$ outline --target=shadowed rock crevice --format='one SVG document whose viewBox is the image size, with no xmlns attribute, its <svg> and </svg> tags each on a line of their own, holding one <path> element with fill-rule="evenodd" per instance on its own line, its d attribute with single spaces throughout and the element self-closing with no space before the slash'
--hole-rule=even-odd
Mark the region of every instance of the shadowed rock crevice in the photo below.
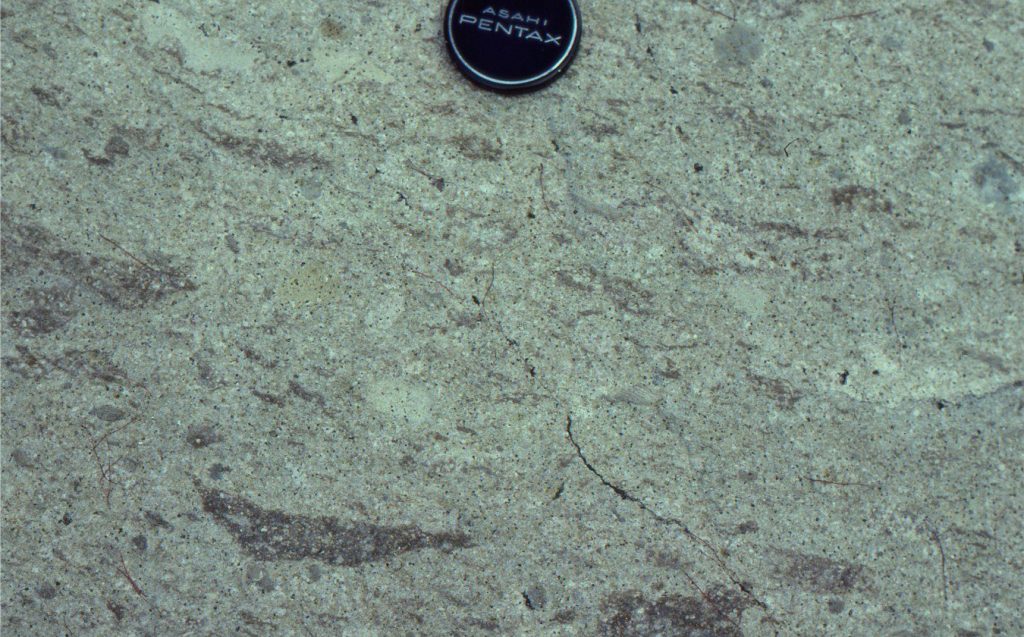
<svg viewBox="0 0 1024 637">
<path fill-rule="evenodd" d="M 248 499 L 218 490 L 208 489 L 197 483 L 204 511 L 212 515 L 215 521 L 229 532 L 245 552 L 262 561 L 315 559 L 328 564 L 351 566 L 383 559 L 405 552 L 423 549 L 433 549 L 449 552 L 472 545 L 469 536 L 458 532 L 431 533 L 414 526 L 383 526 L 359 522 L 343 525 L 334 517 L 297 515 L 260 507 Z"/>
</svg>

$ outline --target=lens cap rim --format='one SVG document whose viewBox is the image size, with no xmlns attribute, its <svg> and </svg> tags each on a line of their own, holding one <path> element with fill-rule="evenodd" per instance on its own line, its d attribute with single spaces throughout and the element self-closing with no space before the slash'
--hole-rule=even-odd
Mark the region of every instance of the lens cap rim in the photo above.
<svg viewBox="0 0 1024 637">
<path fill-rule="evenodd" d="M 531 92 L 547 86 L 564 73 L 574 61 L 582 36 L 581 12 L 576 0 L 559 0 L 565 3 L 571 13 L 573 24 L 571 40 L 558 60 L 549 67 L 538 73 L 521 80 L 509 81 L 491 77 L 473 66 L 458 49 L 453 32 L 453 17 L 458 5 L 464 0 L 450 0 L 443 14 L 443 30 L 447 49 L 454 64 L 464 76 L 478 86 L 493 91 L 503 93 L 516 93 Z"/>
</svg>

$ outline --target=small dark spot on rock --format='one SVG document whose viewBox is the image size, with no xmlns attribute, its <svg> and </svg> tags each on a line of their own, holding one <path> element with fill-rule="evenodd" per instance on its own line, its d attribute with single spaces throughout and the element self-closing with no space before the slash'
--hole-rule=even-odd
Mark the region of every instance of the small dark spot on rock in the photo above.
<svg viewBox="0 0 1024 637">
<path fill-rule="evenodd" d="M 445 269 L 453 276 L 460 276 L 465 270 L 459 263 L 450 259 L 446 259 L 444 263 Z"/>
<path fill-rule="evenodd" d="M 36 592 L 39 598 L 46 600 L 53 599 L 57 594 L 57 589 L 52 585 L 48 583 L 45 583 L 37 588 Z"/>
<path fill-rule="evenodd" d="M 203 426 L 194 427 L 189 430 L 186 436 L 186 442 L 195 449 L 199 449 L 204 448 L 222 441 L 222 437 L 209 425 L 201 425 Z"/>
<path fill-rule="evenodd" d="M 742 534 L 752 533 L 758 531 L 759 527 L 756 521 L 750 520 L 740 523 L 737 527 L 737 533 Z"/>
<path fill-rule="evenodd" d="M 551 618 L 554 623 L 567 624 L 573 622 L 576 617 L 576 611 L 572 609 L 562 609 L 555 613 Z"/>
<path fill-rule="evenodd" d="M 69 512 L 67 512 L 62 516 L 61 521 L 65 526 L 70 525 L 73 521 L 72 517 Z"/>
<path fill-rule="evenodd" d="M 529 596 L 525 590 L 521 594 L 523 598 L 525 607 L 530 610 L 534 610 L 535 608 Z"/>
<path fill-rule="evenodd" d="M 539 610 L 543 609 L 546 603 L 546 595 L 543 587 L 536 585 L 522 592 L 524 603 L 529 610 Z"/>
<path fill-rule="evenodd" d="M 35 468 L 35 464 L 29 454 L 24 449 L 18 448 L 11 453 L 11 459 L 20 467 L 30 469 Z"/>
<path fill-rule="evenodd" d="M 827 605 L 828 611 L 834 614 L 837 614 L 843 611 L 845 607 L 845 601 L 841 598 L 832 598 L 828 600 Z"/>
<path fill-rule="evenodd" d="M 125 608 L 121 605 L 111 600 L 107 600 L 106 605 L 107 609 L 114 615 L 116 621 L 120 622 L 124 618 L 125 614 Z"/>
<path fill-rule="evenodd" d="M 107 158 L 112 160 L 116 156 L 128 156 L 130 148 L 128 143 L 122 136 L 114 135 L 109 138 L 104 148 L 104 152 Z"/>
<path fill-rule="evenodd" d="M 171 525 L 164 519 L 162 515 L 154 511 L 146 511 L 144 514 L 144 519 L 152 526 L 158 528 L 163 528 L 172 529 Z"/>
<path fill-rule="evenodd" d="M 218 463 L 214 463 L 208 470 L 208 475 L 212 478 L 210 479 L 219 480 L 223 478 L 224 473 L 231 471 L 231 468 L 225 465 Z"/>
<path fill-rule="evenodd" d="M 139 551 L 146 551 L 148 547 L 148 543 L 147 539 L 144 535 L 140 534 L 131 539 L 133 544 Z"/>
<path fill-rule="evenodd" d="M 337 40 L 341 39 L 344 30 L 342 25 L 337 21 L 328 18 L 323 20 L 320 24 L 320 31 L 323 36 L 329 39 Z"/>
<path fill-rule="evenodd" d="M 693 165 L 693 169 L 695 173 L 699 173 L 703 171 L 704 169 L 703 165 L 699 163 L 694 163 Z"/>
<path fill-rule="evenodd" d="M 208 361 L 198 356 L 193 357 L 197 370 L 199 380 L 205 385 L 212 385 L 215 381 L 215 373 L 213 368 Z"/>
</svg>

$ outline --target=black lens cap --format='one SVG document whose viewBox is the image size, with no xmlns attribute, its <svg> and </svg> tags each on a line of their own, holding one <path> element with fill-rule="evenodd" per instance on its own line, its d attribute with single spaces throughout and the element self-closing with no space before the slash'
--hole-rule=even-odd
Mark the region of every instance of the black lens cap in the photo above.
<svg viewBox="0 0 1024 637">
<path fill-rule="evenodd" d="M 460 71 L 475 83 L 492 90 L 507 92 L 537 89 L 557 78 L 571 63 L 578 47 L 582 30 L 579 9 L 575 0 L 451 0 L 444 16 L 444 31 L 450 54 Z"/>
</svg>

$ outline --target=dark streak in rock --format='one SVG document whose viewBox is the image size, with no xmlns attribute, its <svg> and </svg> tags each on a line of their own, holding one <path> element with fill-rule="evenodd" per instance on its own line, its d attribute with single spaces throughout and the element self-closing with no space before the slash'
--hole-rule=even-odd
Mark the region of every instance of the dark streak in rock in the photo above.
<svg viewBox="0 0 1024 637">
<path fill-rule="evenodd" d="M 108 405 L 100 405 L 91 410 L 90 414 L 100 420 L 107 422 L 117 422 L 124 419 L 127 415 L 125 411 L 113 405 Z"/>
<path fill-rule="evenodd" d="M 169 523 L 166 520 L 161 514 L 155 511 L 145 511 L 143 516 L 147 523 L 155 528 L 159 528 L 173 530 L 173 526 Z"/>
<path fill-rule="evenodd" d="M 289 391 L 297 397 L 307 402 L 312 402 L 316 404 L 322 409 L 326 407 L 326 400 L 323 395 L 318 392 L 308 390 L 294 380 L 289 382 Z"/>
<path fill-rule="evenodd" d="M 47 89 L 37 86 L 31 86 L 31 92 L 39 102 L 45 105 L 60 109 L 63 108 L 60 97 L 64 91 L 59 87 L 54 87 Z"/>
<path fill-rule="evenodd" d="M 748 372 L 747 377 L 754 386 L 757 391 L 765 395 L 775 402 L 780 409 L 791 409 L 798 400 L 802 397 L 802 393 L 795 389 L 786 381 L 781 380 L 758 375 L 752 372 Z"/>
<path fill-rule="evenodd" d="M 280 407 L 285 405 L 285 402 L 283 398 L 279 396 L 265 392 L 258 391 L 254 387 L 251 391 L 251 393 L 265 403 Z"/>
<path fill-rule="evenodd" d="M 64 278 L 94 292 L 110 304 L 121 309 L 136 309 L 160 300 L 172 294 L 197 290 L 196 285 L 183 274 L 166 263 L 167 258 L 159 254 L 149 257 L 149 263 L 141 261 L 107 238 L 126 258 L 102 257 L 66 248 L 57 236 L 38 225 L 18 222 L 4 215 L 3 251 L 5 255 L 4 272 L 16 274 L 39 268 Z M 41 295 L 48 296 L 44 290 Z"/>
<path fill-rule="evenodd" d="M 382 560 L 398 554 L 421 549 L 432 549 L 448 552 L 473 546 L 468 535 L 457 532 L 430 533 L 414 526 L 384 526 L 358 522 L 342 525 L 335 517 L 299 515 L 260 507 L 248 499 L 221 491 L 204 487 L 197 480 L 196 487 L 201 497 L 203 510 L 212 515 L 215 522 L 226 529 L 232 535 L 243 551 L 261 561 L 315 559 L 328 564 L 351 566 Z"/>
<path fill-rule="evenodd" d="M 778 222 L 763 222 L 756 223 L 754 227 L 758 230 L 762 231 L 771 232 L 794 238 L 802 239 L 808 237 L 808 232 L 802 228 L 793 224 Z"/>
<path fill-rule="evenodd" d="M 752 605 L 745 596 L 722 587 L 717 587 L 708 591 L 704 597 L 667 594 L 655 600 L 646 599 L 639 592 L 627 592 L 610 595 L 603 601 L 602 608 L 605 614 L 600 625 L 600 634 L 609 637 L 645 637 L 653 635 L 667 635 L 717 637 L 742 637 L 739 622 L 742 612 Z"/>
<path fill-rule="evenodd" d="M 863 567 L 846 561 L 841 561 L 790 550 L 779 550 L 785 562 L 779 570 L 785 578 L 803 590 L 823 594 L 842 594 L 850 592 L 864 582 Z"/>
<path fill-rule="evenodd" d="M 83 148 L 82 151 L 84 157 L 89 164 L 104 167 L 109 166 L 113 163 L 111 157 L 91 155 L 87 149 Z"/>
<path fill-rule="evenodd" d="M 15 345 L 18 356 L 3 357 L 3 365 L 13 372 L 26 379 L 39 380 L 48 377 L 55 369 L 74 377 L 81 376 L 104 383 L 113 383 L 123 385 L 133 385 L 126 372 L 114 364 L 108 354 L 99 350 L 82 350 L 70 349 L 53 356 L 35 353 L 23 345 Z"/>
<path fill-rule="evenodd" d="M 886 199 L 875 189 L 857 185 L 849 185 L 831 190 L 831 200 L 833 207 L 851 210 L 860 205 L 870 212 L 880 212 L 891 213 L 893 209 L 892 203 Z"/>
<path fill-rule="evenodd" d="M 73 302 L 71 285 L 58 285 L 46 287 L 32 288 L 25 291 L 26 302 L 30 305 L 25 309 L 11 311 L 8 320 L 9 326 L 22 336 L 30 337 L 48 334 L 63 328 L 78 314 L 78 309 Z"/>
<path fill-rule="evenodd" d="M 451 139 L 450 142 L 465 158 L 472 160 L 478 160 L 495 162 L 501 159 L 503 152 L 497 143 L 491 141 L 483 138 L 466 135 L 459 135 Z"/>
<path fill-rule="evenodd" d="M 638 316 L 646 316 L 651 314 L 651 310 L 647 308 L 654 296 L 652 292 L 639 286 L 634 282 L 624 277 L 618 277 L 607 275 L 590 266 L 587 266 L 577 271 L 558 270 L 554 272 L 555 279 L 561 284 L 573 290 L 590 293 L 597 287 L 610 298 L 613 305 L 626 313 Z"/>
<path fill-rule="evenodd" d="M 814 238 L 819 239 L 829 239 L 844 240 L 848 238 L 848 234 L 843 230 L 839 228 L 822 228 L 814 231 Z"/>
<path fill-rule="evenodd" d="M 125 608 L 121 605 L 111 600 L 107 600 L 106 605 L 107 609 L 114 615 L 116 621 L 119 622 L 123 619 L 126 613 Z"/>
<path fill-rule="evenodd" d="M 329 166 L 330 162 L 324 158 L 314 153 L 290 149 L 273 140 L 240 137 L 229 133 L 213 129 L 209 130 L 205 129 L 202 124 L 196 124 L 196 130 L 215 145 L 227 151 L 261 164 L 266 164 L 283 169 L 309 166 L 324 168 Z"/>
</svg>

